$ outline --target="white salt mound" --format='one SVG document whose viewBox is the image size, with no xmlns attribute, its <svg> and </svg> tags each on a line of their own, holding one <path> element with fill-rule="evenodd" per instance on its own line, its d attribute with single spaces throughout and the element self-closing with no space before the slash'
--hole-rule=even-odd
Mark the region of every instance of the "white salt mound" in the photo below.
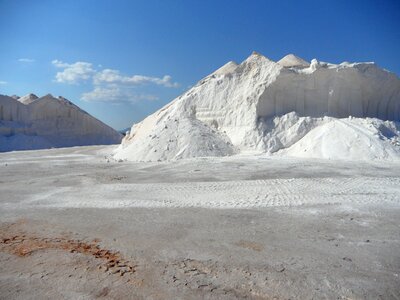
<svg viewBox="0 0 400 300">
<path fill-rule="evenodd" d="M 223 156 L 248 151 L 284 155 L 341 159 L 400 159 L 400 151 L 398 147 L 400 111 L 400 80 L 396 75 L 380 68 L 373 63 L 343 63 L 338 65 L 312 60 L 311 64 L 294 55 L 288 55 L 277 63 L 272 61 L 255 52 L 239 65 L 231 61 L 200 81 L 192 88 L 152 115 L 132 127 L 115 153 L 115 158 L 139 161 L 152 161 L 205 156 Z"/>
<path fill-rule="evenodd" d="M 279 64 L 284 67 L 305 67 L 309 67 L 310 65 L 309 63 L 301 58 L 298 57 L 293 54 L 289 54 L 277 62 Z"/>
<path fill-rule="evenodd" d="M 288 145 L 284 145 L 283 149 L 277 153 L 281 155 L 310 158 L 314 157 L 318 158 L 333 159 L 367 160 L 386 159 L 392 160 L 400 158 L 400 124 L 392 121 L 384 121 L 374 118 L 356 118 L 338 119 L 330 117 L 326 117 L 318 119 L 313 119 L 315 125 L 309 127 L 306 134 L 295 143 Z M 282 132 L 282 136 L 286 136 L 286 132 Z"/>
<path fill-rule="evenodd" d="M 93 117 L 63 97 L 55 98 L 49 95 L 39 98 L 35 94 L 30 94 L 19 98 L 0 95 L 0 151 L 26 150 L 47 148 L 105 144 L 118 144 L 121 140 L 123 136 L 113 129 Z"/>
</svg>

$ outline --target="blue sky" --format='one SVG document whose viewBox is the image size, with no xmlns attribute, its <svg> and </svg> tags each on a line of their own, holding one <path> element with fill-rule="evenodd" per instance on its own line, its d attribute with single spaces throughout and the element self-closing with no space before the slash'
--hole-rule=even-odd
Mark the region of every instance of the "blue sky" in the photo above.
<svg viewBox="0 0 400 300">
<path fill-rule="evenodd" d="M 289 53 L 293 53 L 307 60 L 316 59 L 337 63 L 344 61 L 374 61 L 385 68 L 400 75 L 400 1 L 290 1 L 180 0 L 141 1 L 97 0 L 42 1 L 0 0 L 0 94 L 23 95 L 32 92 L 40 96 L 48 93 L 64 96 L 99 119 L 117 129 L 129 127 L 164 105 L 202 78 L 230 60 L 242 62 L 254 49 L 273 60 L 277 60 Z"/>
</svg>

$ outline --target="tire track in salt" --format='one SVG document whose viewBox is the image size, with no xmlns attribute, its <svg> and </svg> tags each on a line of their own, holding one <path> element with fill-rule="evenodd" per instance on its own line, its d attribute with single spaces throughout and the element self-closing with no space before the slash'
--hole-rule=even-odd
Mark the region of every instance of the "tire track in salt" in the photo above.
<svg viewBox="0 0 400 300">
<path fill-rule="evenodd" d="M 97 184 L 96 188 L 83 186 L 78 190 L 69 189 L 60 191 L 56 194 L 52 193 L 37 194 L 28 199 L 25 203 L 29 205 L 39 205 L 55 207 L 160 207 L 196 207 L 219 208 L 244 208 L 286 206 L 295 206 L 309 204 L 356 203 L 374 203 L 385 202 L 400 203 L 400 178 L 378 178 L 366 177 L 346 178 L 308 178 L 249 180 L 212 182 L 201 182 L 146 184 L 128 184 L 124 183 L 102 184 Z"/>
</svg>

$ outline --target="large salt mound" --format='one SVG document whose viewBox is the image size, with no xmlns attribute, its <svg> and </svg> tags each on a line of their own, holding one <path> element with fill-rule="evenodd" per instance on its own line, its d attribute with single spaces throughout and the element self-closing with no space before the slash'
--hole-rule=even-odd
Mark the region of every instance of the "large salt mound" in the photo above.
<svg viewBox="0 0 400 300">
<path fill-rule="evenodd" d="M 75 146 L 106 144 L 118 144 L 121 140 L 123 136 L 113 129 L 93 117 L 63 97 L 55 98 L 50 95 L 39 98 L 32 94 L 28 95 L 20 98 L 0 95 L 0 151 L 25 150 Z"/>
<path fill-rule="evenodd" d="M 255 52 L 240 64 L 230 62 L 200 81 L 192 88 L 160 110 L 134 126 L 115 153 L 115 158 L 133 160 L 161 160 L 191 157 L 229 155 L 243 151 L 257 151 L 261 153 L 273 153 L 291 147 L 302 140 L 304 145 L 297 150 L 287 151 L 288 155 L 295 154 L 305 148 L 315 150 L 308 153 L 311 157 L 334 157 L 326 152 L 316 150 L 322 139 L 312 138 L 319 126 L 326 137 L 332 131 L 328 124 L 331 120 L 352 116 L 356 118 L 375 118 L 383 120 L 400 121 L 400 80 L 396 75 L 380 68 L 373 63 L 343 63 L 339 65 L 319 62 L 315 59 L 309 64 L 304 60 L 291 54 L 276 63 Z M 374 147 L 357 146 L 336 148 L 336 158 L 389 158 L 400 157 L 398 147 L 379 138 Z M 347 135 L 352 136 L 351 119 L 343 130 Z M 169 125 L 172 119 L 186 125 L 176 126 Z M 390 146 L 393 150 L 378 152 Z M 394 122 L 389 122 L 391 127 L 399 126 Z M 356 152 L 363 152 L 359 157 Z M 312 136 L 307 139 L 308 133 Z M 365 151 L 371 154 L 364 155 Z M 368 135 L 373 133 L 363 132 Z"/>
</svg>

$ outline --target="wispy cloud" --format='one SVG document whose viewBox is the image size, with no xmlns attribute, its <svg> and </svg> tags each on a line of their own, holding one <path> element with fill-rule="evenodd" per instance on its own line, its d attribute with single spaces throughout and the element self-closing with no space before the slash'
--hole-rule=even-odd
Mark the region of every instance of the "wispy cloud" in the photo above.
<svg viewBox="0 0 400 300">
<path fill-rule="evenodd" d="M 109 69 L 105 69 L 100 72 L 96 73 L 93 79 L 95 84 L 108 83 L 121 83 L 133 85 L 152 84 L 160 85 L 166 87 L 179 87 L 178 83 L 172 81 L 172 77 L 168 75 L 161 77 L 163 78 L 146 76 L 142 75 L 122 76 L 118 70 Z"/>
<path fill-rule="evenodd" d="M 8 83 L 5 81 L 0 81 L 0 85 L 6 85 Z"/>
<path fill-rule="evenodd" d="M 152 101 L 159 99 L 157 96 L 148 94 L 136 94 L 129 90 L 122 88 L 118 86 L 112 86 L 104 87 L 96 86 L 91 92 L 83 93 L 81 99 L 89 102 L 93 101 L 106 102 L 135 102 L 143 100 Z"/>
<path fill-rule="evenodd" d="M 93 90 L 82 94 L 81 99 L 85 101 L 118 102 L 135 102 L 143 100 L 151 101 L 159 99 L 157 96 L 132 90 L 144 85 L 155 85 L 170 88 L 175 88 L 180 87 L 178 83 L 173 81 L 171 76 L 167 75 L 159 77 L 140 75 L 127 75 L 123 74 L 118 70 L 112 69 L 94 70 L 92 63 L 79 61 L 71 64 L 56 59 L 51 62 L 56 68 L 63 69 L 55 74 L 55 82 L 71 84 L 86 83 L 92 83 Z M 96 67 L 102 68 L 101 64 Z"/>
<path fill-rule="evenodd" d="M 35 59 L 27 58 L 19 58 L 18 61 L 24 63 L 31 63 L 35 62 Z"/>
<path fill-rule="evenodd" d="M 71 84 L 76 84 L 82 81 L 85 81 L 91 79 L 93 75 L 96 71 L 92 67 L 92 63 L 82 62 L 78 62 L 71 64 L 66 63 L 59 60 L 53 60 L 52 63 L 55 67 L 64 69 L 61 71 L 56 73 L 55 79 L 57 82 Z"/>
</svg>

